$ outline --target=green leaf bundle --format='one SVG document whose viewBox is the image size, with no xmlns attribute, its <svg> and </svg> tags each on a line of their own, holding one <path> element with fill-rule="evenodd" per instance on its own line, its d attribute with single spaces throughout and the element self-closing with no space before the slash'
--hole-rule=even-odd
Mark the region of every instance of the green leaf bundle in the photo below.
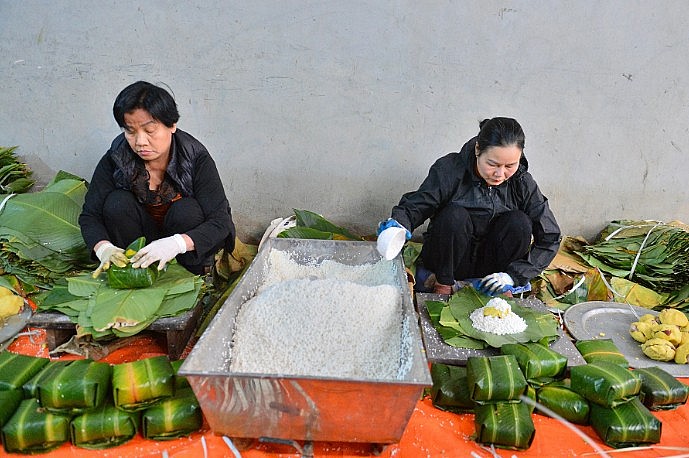
<svg viewBox="0 0 689 458">
<path fill-rule="evenodd" d="M 591 425 L 605 444 L 614 448 L 624 448 L 656 443 L 660 442 L 662 424 L 641 402 L 637 396 L 628 402 L 613 408 L 601 406 L 591 403 Z"/>
<path fill-rule="evenodd" d="M 656 366 L 644 368 L 638 368 L 633 371 L 642 379 L 640 398 L 643 404 L 651 410 L 672 410 L 686 403 L 689 396 L 689 387 L 664 370 Z"/>
<path fill-rule="evenodd" d="M 161 400 L 173 396 L 175 388 L 175 377 L 174 370 L 166 356 L 157 356 L 132 362 L 114 365 L 112 375 L 112 389 L 113 397 L 116 407 L 128 411 L 137 411 L 146 409 Z"/>
<path fill-rule="evenodd" d="M 187 388 L 180 391 L 173 397 L 161 401 L 157 404 L 145 410 L 142 415 L 142 436 L 148 439 L 159 440 L 169 440 L 189 435 L 203 426 L 203 418 L 200 406 L 191 388 Z"/>
<path fill-rule="evenodd" d="M 679 223 L 666 223 L 654 221 L 615 220 L 611 222 L 603 231 L 596 243 L 584 246 L 576 253 L 588 263 L 615 277 L 622 277 L 660 292 L 674 292 L 689 283 L 689 258 L 687 254 L 689 247 L 689 228 Z"/>
<path fill-rule="evenodd" d="M 574 366 L 570 370 L 571 389 L 593 403 L 608 407 L 613 407 L 628 402 L 639 394 L 641 386 L 641 378 L 630 370 L 613 363 L 603 362 L 597 362 L 579 366 Z"/>
<path fill-rule="evenodd" d="M 34 185 L 35 181 L 32 177 L 33 173 L 27 164 L 20 161 L 15 153 L 17 146 L 11 147 L 0 147 L 0 193 L 5 193 L 10 194 L 15 193 L 22 193 L 26 192 Z"/>
<path fill-rule="evenodd" d="M 44 365 L 48 363 L 49 359 L 19 354 L 8 351 L 4 351 L 0 353 L 0 390 L 7 390 L 22 389 L 22 386 L 41 370 Z"/>
<path fill-rule="evenodd" d="M 11 195 L 0 195 L 0 201 L 4 201 L 4 206 L 0 212 L 0 268 L 7 273 L 12 274 L 29 285 L 49 288 L 58 279 L 68 274 L 80 271 L 93 263 L 83 240 L 77 218 L 81 212 L 86 189 L 84 181 L 72 178 L 66 178 L 53 182 L 40 192 Z"/>
<path fill-rule="evenodd" d="M 522 402 L 515 403 L 499 403 L 475 406 L 475 440 L 479 443 L 492 445 L 496 447 L 517 450 L 525 450 L 529 448 L 535 436 L 535 428 L 529 408 Z"/>
<path fill-rule="evenodd" d="M 2 439 L 5 450 L 9 453 L 15 453 L 30 454 L 45 453 L 58 447 L 69 440 L 69 429 L 70 417 L 48 412 L 41 408 L 37 400 L 32 398 L 23 400 L 15 412 L 2 429 Z"/>
<path fill-rule="evenodd" d="M 478 403 L 488 403 L 512 401 L 519 402 L 519 396 L 525 392 L 527 385 L 526 380 L 518 365 L 516 358 L 512 355 L 469 357 L 467 361 L 467 383 L 471 399 Z"/>
<path fill-rule="evenodd" d="M 88 411 L 72 419 L 70 426 L 70 435 L 72 443 L 78 447 L 94 450 L 104 449 L 117 446 L 126 443 L 136 435 L 139 421 L 139 414 L 128 412 L 118 409 L 109 402 L 99 407 Z"/>
<path fill-rule="evenodd" d="M 41 406 L 50 411 L 58 413 L 74 414 L 98 407 L 104 403 L 109 393 L 111 374 L 112 370 L 110 364 L 85 359 L 83 360 L 75 360 L 57 369 L 48 380 L 41 381 L 38 385 L 37 396 Z"/>
</svg>

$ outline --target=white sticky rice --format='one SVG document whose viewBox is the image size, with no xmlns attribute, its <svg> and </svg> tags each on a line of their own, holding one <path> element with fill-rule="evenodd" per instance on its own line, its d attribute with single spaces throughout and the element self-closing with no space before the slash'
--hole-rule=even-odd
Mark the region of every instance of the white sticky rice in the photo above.
<svg viewBox="0 0 689 458">
<path fill-rule="evenodd" d="M 523 332 L 527 327 L 526 322 L 519 316 L 512 311 L 508 302 L 501 298 L 493 298 L 483 307 L 477 308 L 470 314 L 470 318 L 474 327 L 481 331 L 500 335 L 513 334 Z M 509 311 L 504 317 L 490 316 L 484 316 L 484 310 L 489 307 L 496 309 L 500 311 Z"/>
<path fill-rule="evenodd" d="M 264 282 L 255 296 L 242 305 L 237 316 L 230 369 L 234 372 L 358 378 L 394 378 L 398 372 L 401 350 L 402 315 L 401 300 L 398 288 L 392 284 L 391 265 L 388 261 L 362 266 L 348 266 L 331 261 L 322 262 L 319 266 L 298 264 L 278 251 L 270 258 L 271 264 Z"/>
</svg>

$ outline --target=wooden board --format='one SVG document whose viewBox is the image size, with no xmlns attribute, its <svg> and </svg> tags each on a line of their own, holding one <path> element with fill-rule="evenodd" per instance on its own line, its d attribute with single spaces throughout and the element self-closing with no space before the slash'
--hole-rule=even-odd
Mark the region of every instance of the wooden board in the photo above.
<svg viewBox="0 0 689 458">
<path fill-rule="evenodd" d="M 158 335 L 164 339 L 168 355 L 171 360 L 179 359 L 193 333 L 200 323 L 203 309 L 203 301 L 198 301 L 194 308 L 178 316 L 161 318 L 153 322 L 146 330 Z M 61 345 L 76 334 L 76 326 L 67 315 L 57 312 L 40 312 L 34 314 L 29 321 L 28 326 L 46 329 L 46 342 L 50 351 Z"/>
</svg>

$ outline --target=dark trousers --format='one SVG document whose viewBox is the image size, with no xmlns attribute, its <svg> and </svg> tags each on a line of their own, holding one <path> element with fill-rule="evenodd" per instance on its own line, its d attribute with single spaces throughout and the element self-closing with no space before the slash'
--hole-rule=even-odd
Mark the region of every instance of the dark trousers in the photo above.
<svg viewBox="0 0 689 458">
<path fill-rule="evenodd" d="M 146 210 L 144 206 L 137 201 L 133 193 L 125 190 L 116 190 L 108 195 L 104 204 L 103 212 L 104 220 L 111 242 L 120 248 L 125 248 L 138 237 L 144 236 L 147 243 L 162 238 L 193 229 L 204 221 L 204 216 L 201 208 L 196 200 L 192 198 L 182 198 L 172 203 L 165 216 L 162 226 L 159 226 Z M 192 251 L 176 256 L 177 261 L 188 270 L 195 274 L 204 274 L 213 263 L 213 255 L 200 260 L 197 252 Z"/>
<path fill-rule="evenodd" d="M 479 278 L 492 273 L 504 271 L 510 263 L 527 255 L 531 244 L 532 224 L 529 218 L 522 211 L 512 211 L 501 214 L 490 221 L 479 216 L 473 217 L 464 207 L 450 204 L 438 212 L 433 219 L 424 237 L 424 242 L 420 256 L 424 267 L 435 274 L 438 282 L 442 284 L 451 285 L 457 280 L 463 280 L 471 278 Z"/>
</svg>

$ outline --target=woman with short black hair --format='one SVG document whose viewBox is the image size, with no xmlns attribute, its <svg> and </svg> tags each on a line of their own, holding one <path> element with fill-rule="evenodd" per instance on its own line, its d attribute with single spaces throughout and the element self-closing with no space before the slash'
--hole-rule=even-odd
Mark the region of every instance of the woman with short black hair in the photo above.
<svg viewBox="0 0 689 458">
<path fill-rule="evenodd" d="M 209 272 L 214 260 L 214 255 L 221 247 L 231 253 L 234 245 L 235 230 L 228 201 L 215 163 L 203 144 L 189 134 L 177 128 L 179 117 L 177 106 L 171 94 L 163 88 L 144 81 L 139 81 L 128 86 L 120 92 L 113 105 L 113 116 L 124 133 L 116 137 L 98 164 L 89 185 L 79 222 L 85 243 L 100 262 L 96 274 L 108 268 L 111 262 L 121 265 L 125 262 L 124 249 L 133 241 L 142 236 L 146 237 L 147 245 L 132 258 L 133 267 L 147 267 L 155 262 L 161 271 L 173 258 L 195 275 Z"/>
</svg>

